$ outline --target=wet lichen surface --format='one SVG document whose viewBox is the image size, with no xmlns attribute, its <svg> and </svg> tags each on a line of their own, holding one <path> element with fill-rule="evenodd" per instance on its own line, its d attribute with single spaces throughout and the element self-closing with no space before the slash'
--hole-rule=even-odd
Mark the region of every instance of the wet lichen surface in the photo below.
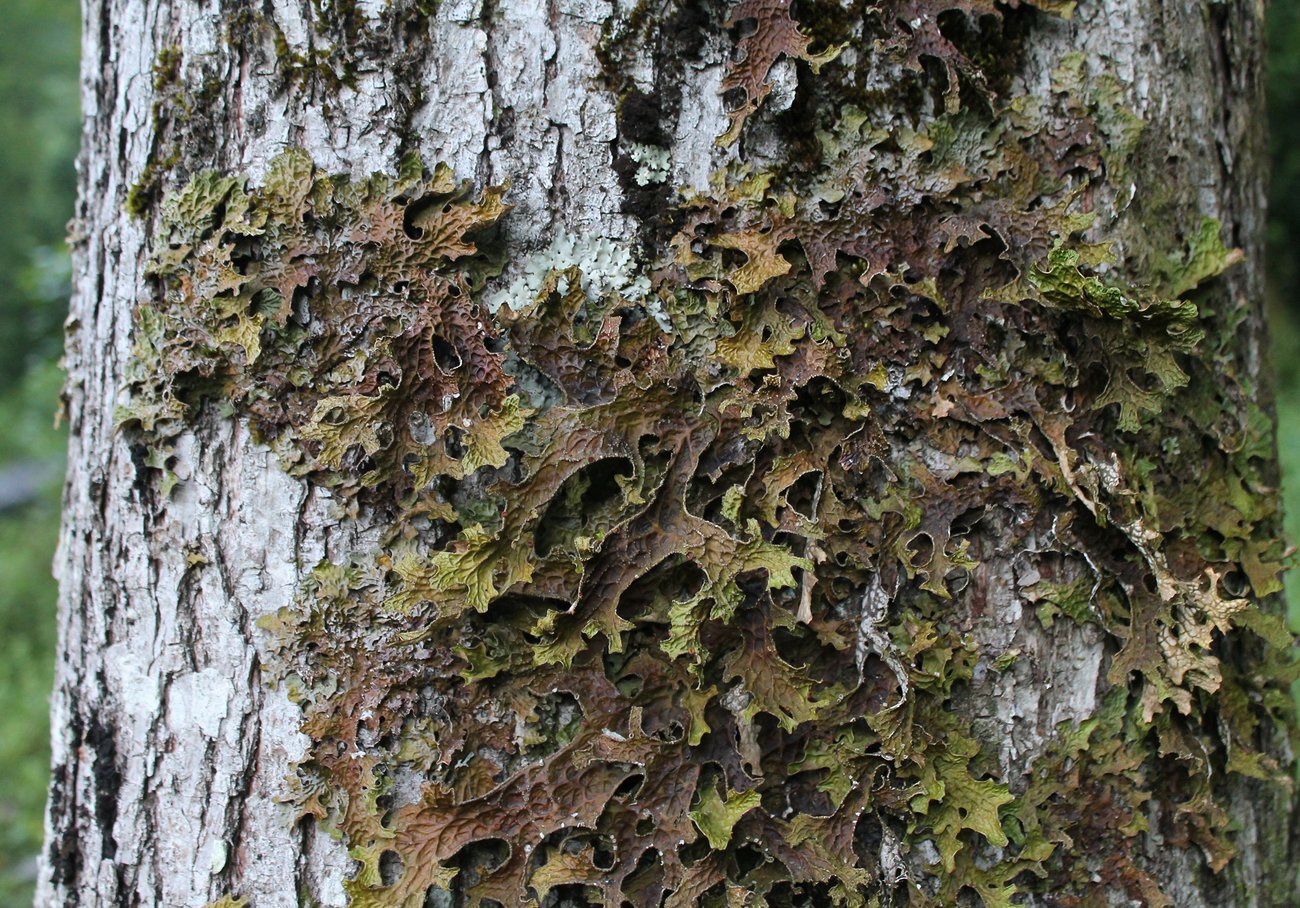
<svg viewBox="0 0 1300 908">
<path fill-rule="evenodd" d="M 356 181 L 320 172 L 303 151 L 285 152 L 262 181 L 203 173 L 163 202 L 123 426 L 157 451 L 205 410 L 228 408 L 280 454 L 285 469 L 336 497 L 346 519 L 386 528 L 377 546 L 321 565 L 273 622 L 267 668 L 301 706 L 310 746 L 287 800 L 343 839 L 359 864 L 348 888 L 353 906 L 592 904 L 615 906 L 1011 905 L 1031 894 L 1055 905 L 1172 904 L 1143 857 L 1155 832 L 1166 847 L 1196 849 L 1216 873 L 1234 857 L 1221 780 L 1232 773 L 1286 784 L 1272 741 L 1290 717 L 1286 627 L 1259 603 L 1278 591 L 1283 547 L 1268 472 L 1272 429 L 1236 359 L 1234 333 L 1247 310 L 1215 293 L 1216 278 L 1237 260 L 1212 220 L 1141 259 L 1142 275 L 1094 236 L 1093 190 L 1126 168 L 1142 128 L 1106 77 L 1088 77 L 1082 59 L 1062 60 L 1049 97 L 1008 96 L 939 28 L 940 16 L 1003 16 L 991 3 L 915 0 L 866 5 L 876 36 L 855 51 L 897 58 L 898 93 L 924 107 L 912 127 L 880 126 L 852 105 L 820 105 L 814 155 L 773 171 L 732 165 L 705 191 L 677 193 L 661 246 L 643 255 L 604 241 L 563 237 L 514 283 L 502 283 L 499 226 L 510 206 L 503 187 L 472 187 L 411 157 L 394 173 Z M 1094 716 L 1060 725 L 1024 777 L 1009 780 L 961 704 L 974 673 L 1011 670 L 1015 652 L 984 652 L 959 619 L 982 560 L 966 536 L 978 523 L 999 527 L 1001 551 L 1034 553 L 1019 588 L 1042 626 L 1093 625 L 1109 648 Z M 723 86 L 737 98 L 723 143 L 739 139 L 768 94 L 770 67 L 786 58 L 834 77 L 840 45 L 815 46 L 779 0 L 746 0 L 731 11 L 741 49 Z M 648 145 L 638 151 L 638 185 L 662 181 L 665 165 Z M 1038 2 L 1035 16 L 1069 14 L 1068 3 Z M 1225 645 L 1251 656 L 1223 661 Z"/>
</svg>

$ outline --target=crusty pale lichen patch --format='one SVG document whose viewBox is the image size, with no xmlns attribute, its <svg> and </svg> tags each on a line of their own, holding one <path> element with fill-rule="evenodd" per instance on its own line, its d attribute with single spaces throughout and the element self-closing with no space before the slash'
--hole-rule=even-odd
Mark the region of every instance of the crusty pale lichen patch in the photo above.
<svg viewBox="0 0 1300 908">
<path fill-rule="evenodd" d="M 1234 258 L 1210 220 L 1142 280 L 1123 280 L 1109 247 L 1089 242 L 1088 188 L 1124 163 L 1096 137 L 1141 127 L 1068 64 L 1053 98 L 997 98 L 979 68 L 929 23 L 983 3 L 888 2 L 877 52 L 898 54 L 900 78 L 935 88 L 938 109 L 909 128 L 878 126 L 849 106 L 822 110 L 817 163 L 778 176 L 737 166 L 677 203 L 674 240 L 636 273 L 582 255 L 601 244 L 569 237 L 522 281 L 488 297 L 501 190 L 474 191 L 410 158 L 396 176 L 354 181 L 320 174 L 301 151 L 284 154 L 261 185 L 205 173 L 165 203 L 152 268 L 157 294 L 140 306 L 128 428 L 164 438 L 210 403 L 228 403 L 281 452 L 286 468 L 353 505 L 351 518 L 388 526 L 382 546 L 318 566 L 296 601 L 271 622 L 273 666 L 302 708 L 313 749 L 298 768 L 292 803 L 343 837 L 360 865 L 348 888 L 355 906 L 421 906 L 431 889 L 453 889 L 466 904 L 555 904 L 561 897 L 614 906 L 1009 904 L 1016 893 L 1051 891 L 1062 904 L 1103 904 L 1107 890 L 1153 905 L 1170 904 L 1140 856 L 1153 796 L 1167 805 L 1166 840 L 1199 847 L 1216 870 L 1233 854 L 1216 790 L 1222 771 L 1281 777 L 1257 730 L 1284 720 L 1285 629 L 1256 603 L 1279 588 L 1275 501 L 1259 473 L 1270 427 L 1231 374 L 1222 339 L 1235 315 L 1198 306 Z M 952 618 L 952 597 L 981 566 L 964 533 L 996 514 L 1004 543 L 1087 565 L 1060 582 L 1042 575 L 1024 591 L 1043 622 L 1095 622 L 1113 644 L 1102 709 L 1082 725 L 1061 727 L 1025 784 L 1006 779 L 955 703 L 984 655 Z M 785 55 L 823 64 L 779 0 L 747 0 L 734 15 L 757 20 L 727 85 L 744 90 L 726 138 L 743 130 L 765 98 L 769 66 Z M 1265 654 L 1249 678 L 1218 658 L 1225 635 Z"/>
</svg>

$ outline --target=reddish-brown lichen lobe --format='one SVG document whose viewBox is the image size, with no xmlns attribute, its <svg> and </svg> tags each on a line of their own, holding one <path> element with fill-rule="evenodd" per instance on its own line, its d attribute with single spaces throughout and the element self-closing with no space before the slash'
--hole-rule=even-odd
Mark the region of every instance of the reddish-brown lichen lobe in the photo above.
<svg viewBox="0 0 1300 908">
<path fill-rule="evenodd" d="M 1210 221 L 1143 287 L 1103 283 L 1095 273 L 1109 252 L 1082 239 L 1092 220 L 1065 179 L 1103 180 L 1101 159 L 1079 117 L 1124 118 L 1064 89 L 1052 108 L 985 95 L 986 110 L 948 109 L 911 129 L 879 129 L 854 109 L 823 109 L 820 167 L 785 180 L 736 169 L 678 204 L 679 232 L 644 278 L 613 292 L 578 265 L 549 271 L 536 294 L 489 313 L 479 292 L 493 271 L 480 251 L 505 209 L 499 189 L 476 193 L 409 160 L 398 175 L 357 182 L 322 175 L 297 151 L 279 158 L 261 186 L 204 174 L 166 203 L 152 269 L 157 294 L 139 308 L 133 402 L 121 418 L 132 429 L 165 436 L 211 401 L 228 401 L 282 452 L 286 468 L 355 505 L 358 520 L 389 525 L 382 547 L 317 567 L 295 603 L 272 620 L 272 663 L 302 706 L 313 749 L 298 767 L 293 802 L 343 836 L 361 866 L 348 886 L 355 906 L 422 906 L 430 888 L 453 888 L 467 904 L 552 902 L 562 891 L 612 906 L 1010 902 L 1015 893 L 1050 889 L 1062 904 L 1094 904 L 1108 888 L 1150 905 L 1169 904 L 1140 858 L 1149 799 L 1177 790 L 1169 839 L 1200 847 L 1216 870 L 1231 854 L 1212 781 L 1220 767 L 1264 778 L 1285 772 L 1254 740 L 1257 724 L 1282 721 L 1283 627 L 1255 603 L 1278 589 L 1275 503 L 1257 472 L 1266 424 L 1253 409 L 1239 425 L 1206 333 L 1223 330 L 1191 301 L 1233 258 Z M 965 536 L 979 510 L 1002 515 L 1005 549 L 1087 558 L 1087 577 L 1041 578 L 1023 593 L 1043 621 L 1095 622 L 1117 648 L 1097 715 L 1058 731 L 1026 782 L 1005 779 L 954 703 L 985 654 L 958 621 L 950 597 L 981 564 Z M 877 51 L 899 55 L 901 79 L 927 81 L 924 58 L 941 58 L 946 103 L 986 84 L 971 60 L 897 12 L 996 14 L 989 3 L 883 4 Z M 733 130 L 759 109 L 768 68 L 781 53 L 809 56 L 784 3 L 749 0 L 735 15 L 757 20 L 744 66 L 728 77 L 749 99 Z M 1248 681 L 1219 663 L 1216 639 L 1246 630 L 1270 644 L 1268 673 Z M 886 838 L 911 876 L 886 865 Z"/>
</svg>

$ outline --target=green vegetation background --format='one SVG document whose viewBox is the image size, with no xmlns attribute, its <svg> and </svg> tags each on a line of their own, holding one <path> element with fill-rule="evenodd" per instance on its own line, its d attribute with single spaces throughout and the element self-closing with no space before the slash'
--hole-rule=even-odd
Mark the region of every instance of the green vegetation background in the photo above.
<svg viewBox="0 0 1300 908">
<path fill-rule="evenodd" d="M 6 16 L 0 32 L 0 502 L 8 488 L 28 489 L 28 501 L 17 506 L 0 504 L 0 908 L 31 905 L 48 770 L 47 696 L 53 673 L 56 589 L 49 570 L 57 537 L 64 437 L 52 426 L 61 378 L 57 364 L 68 289 L 69 266 L 63 239 L 74 201 L 73 163 L 79 134 L 78 92 L 79 13 L 77 0 L 4 0 Z M 1300 293 L 1295 288 L 1300 272 L 1296 251 L 1300 238 L 1300 90 L 1300 0 L 1273 0 L 1270 12 L 1269 78 L 1273 163 L 1269 252 L 1271 338 L 1276 371 L 1280 450 L 1290 538 L 1300 540 Z M 1293 625 L 1300 628 L 1300 573 L 1287 578 Z"/>
<path fill-rule="evenodd" d="M 79 138 L 78 71 L 80 17 L 77 0 L 3 0 L 5 16 L 0 29 L 0 500 L 9 489 L 29 495 L 29 502 L 0 510 L 0 907 L 31 906 L 48 773 L 48 694 L 53 672 L 56 588 L 49 569 L 58 531 L 64 436 L 52 427 L 61 379 L 57 366 L 68 291 L 68 259 L 63 240 L 74 202 L 73 162 Z"/>
</svg>

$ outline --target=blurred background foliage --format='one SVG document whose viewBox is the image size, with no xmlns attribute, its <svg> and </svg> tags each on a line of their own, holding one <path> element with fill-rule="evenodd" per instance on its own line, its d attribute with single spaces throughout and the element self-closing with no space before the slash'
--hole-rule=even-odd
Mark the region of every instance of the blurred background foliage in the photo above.
<svg viewBox="0 0 1300 908">
<path fill-rule="evenodd" d="M 1300 286 L 1300 262 L 1296 261 L 1300 243 L 1300 0 L 1272 0 L 1269 10 L 1268 48 L 1268 110 L 1272 172 L 1270 185 L 1267 262 L 1269 323 L 1275 379 L 1279 458 L 1281 462 L 1287 534 L 1292 541 L 1300 540 Z M 1300 630 L 1300 569 L 1287 573 L 1287 593 L 1293 629 Z"/>
<path fill-rule="evenodd" d="M 52 424 L 62 376 L 57 365 L 69 283 L 69 264 L 63 236 L 74 202 L 74 161 L 79 134 L 78 92 L 79 0 L 4 0 L 5 16 L 0 32 L 0 908 L 31 905 L 48 769 L 47 697 L 53 673 L 56 589 L 49 572 L 57 535 L 64 437 Z M 1281 459 L 1285 483 L 1288 536 L 1300 540 L 1300 294 L 1295 287 L 1300 271 L 1295 252 L 1300 242 L 1300 63 L 1300 0 L 1272 0 L 1269 15 L 1269 105 L 1273 175 L 1269 232 L 1269 297 Z M 1287 577 L 1293 627 L 1300 627 L 1300 573 Z"/>
<path fill-rule="evenodd" d="M 75 195 L 73 163 L 79 140 L 78 64 L 80 20 L 78 0 L 3 0 L 4 19 L 0 27 L 0 907 L 31 906 L 48 773 L 48 692 L 52 681 L 55 638 L 55 585 L 49 572 L 58 530 L 64 434 L 52 425 L 61 378 L 57 365 L 69 287 L 69 267 L 64 238 Z"/>
</svg>

